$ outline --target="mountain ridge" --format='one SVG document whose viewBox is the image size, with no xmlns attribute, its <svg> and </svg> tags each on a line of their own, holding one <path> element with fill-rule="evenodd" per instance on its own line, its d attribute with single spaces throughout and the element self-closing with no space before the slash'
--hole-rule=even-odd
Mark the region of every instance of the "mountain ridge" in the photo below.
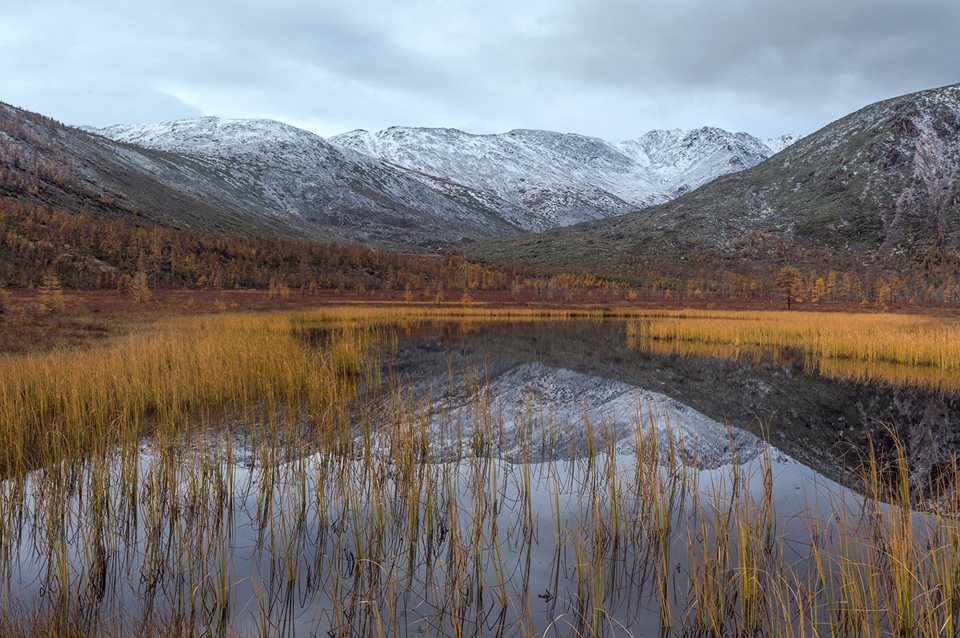
<svg viewBox="0 0 960 638">
<path fill-rule="evenodd" d="M 722 175 L 752 166 L 773 154 L 775 149 L 748 133 L 731 133 L 712 126 L 689 130 L 651 131 L 634 140 L 612 142 L 585 135 L 530 129 L 515 129 L 505 133 L 475 134 L 452 128 L 411 127 L 394 126 L 377 131 L 358 129 L 327 138 L 333 144 L 384 160 L 406 169 L 454 180 L 476 190 L 485 191 L 526 211 L 530 219 L 517 221 L 525 230 L 536 231 L 602 218 L 661 203 Z M 773 146 L 784 147 L 797 137 L 788 135 L 770 139 Z"/>
<path fill-rule="evenodd" d="M 429 253 L 494 234 L 520 231 L 489 204 L 460 192 L 442 192 L 405 171 L 368 157 L 338 149 L 312 133 L 268 120 L 219 122 L 215 117 L 182 122 L 176 127 L 179 137 L 168 135 L 169 125 L 121 127 L 111 131 L 83 131 L 8 105 L 0 105 L 0 164 L 4 177 L 0 193 L 37 204 L 52 205 L 68 210 L 139 216 L 167 225 L 226 234 L 269 235 L 366 243 L 377 247 Z M 61 170 L 43 172 L 49 166 L 71 167 L 68 180 Z M 218 130 L 222 123 L 228 134 Z"/>
<path fill-rule="evenodd" d="M 639 277 L 653 265 L 679 268 L 696 260 L 705 271 L 723 264 L 743 269 L 752 262 L 774 264 L 794 260 L 815 265 L 819 258 L 865 264 L 929 260 L 942 264 L 944 251 L 955 254 L 960 245 L 960 84 L 900 96 L 869 105 L 828 125 L 745 171 L 726 175 L 665 204 L 611 218 L 555 230 L 536 236 L 486 241 L 471 253 L 484 261 L 505 260 L 547 270 L 570 269 L 604 275 Z"/>
<path fill-rule="evenodd" d="M 303 207 L 289 201 L 287 190 L 298 188 L 294 175 L 303 175 L 320 182 L 319 165 L 349 161 L 366 173 L 374 170 L 397 171 L 459 206 L 461 210 L 446 217 L 474 224 L 461 241 L 524 231 L 538 231 L 603 218 L 666 201 L 718 176 L 756 164 L 773 152 L 764 142 L 746 133 L 731 133 L 711 126 L 685 131 L 652 131 L 638 139 L 615 144 L 592 136 L 532 129 L 516 129 L 500 134 L 473 134 L 453 128 L 415 128 L 395 126 L 373 133 L 359 129 L 325 139 L 305 130 L 275 120 L 203 117 L 140 125 L 118 125 L 90 131 L 111 140 L 177 154 L 211 164 L 235 181 L 263 187 L 273 205 L 266 210 L 285 211 L 295 219 L 303 216 Z M 269 167 L 287 165 L 289 175 L 276 187 L 263 184 L 264 177 L 239 168 L 260 165 L 259 172 L 269 172 Z M 421 194 L 423 203 L 445 215 L 436 198 Z M 391 192 L 391 198 L 406 200 L 401 193 Z M 794 138 L 783 135 L 778 144 Z"/>
</svg>

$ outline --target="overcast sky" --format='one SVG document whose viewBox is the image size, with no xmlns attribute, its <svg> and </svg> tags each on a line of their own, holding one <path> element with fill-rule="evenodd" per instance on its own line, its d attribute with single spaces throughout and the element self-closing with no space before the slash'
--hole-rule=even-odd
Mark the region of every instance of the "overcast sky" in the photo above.
<svg viewBox="0 0 960 638">
<path fill-rule="evenodd" d="M 612 139 L 632 138 L 649 129 L 712 125 L 766 136 L 789 132 L 807 133 L 870 102 L 916 90 L 960 82 L 960 0 L 628 0 L 334 0 L 173 0 L 133 2 L 129 0 L 5 0 L 0 15 L 0 99 L 75 124 L 139 123 L 203 115 L 274 118 L 327 135 L 355 128 L 380 129 L 391 125 L 448 126 L 476 132 L 496 132 L 523 127 L 585 133 Z"/>
</svg>

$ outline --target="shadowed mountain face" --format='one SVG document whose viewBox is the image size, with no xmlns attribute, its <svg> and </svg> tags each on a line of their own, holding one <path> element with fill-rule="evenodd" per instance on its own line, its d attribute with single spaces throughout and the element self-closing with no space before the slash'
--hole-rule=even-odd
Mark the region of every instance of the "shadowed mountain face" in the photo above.
<svg viewBox="0 0 960 638">
<path fill-rule="evenodd" d="M 541 418 L 558 430 L 561 442 L 571 453 L 583 448 L 583 436 L 576 437 L 569 426 L 572 421 L 582 430 L 584 414 L 593 422 L 598 442 L 604 440 L 604 427 L 618 440 L 630 437 L 638 408 L 653 409 L 661 425 L 665 414 L 689 444 L 682 454 L 704 466 L 720 463 L 731 454 L 756 454 L 757 444 L 739 435 L 727 441 L 716 432 L 725 425 L 767 439 L 780 451 L 832 479 L 855 488 L 860 485 L 862 464 L 872 444 L 882 460 L 890 460 L 896 452 L 890 436 L 894 433 L 905 442 L 916 490 L 938 476 L 960 450 L 960 397 L 926 389 L 832 378 L 811 372 L 799 353 L 790 358 L 730 359 L 659 353 L 629 348 L 623 321 L 485 322 L 464 327 L 453 322 L 422 325 L 401 342 L 388 370 L 411 397 L 431 397 L 438 414 L 442 406 L 458 414 L 469 402 L 464 396 L 468 388 L 480 388 L 492 407 L 515 430 L 518 414 L 537 414 L 538 404 Z M 455 418 L 448 418 L 447 431 L 453 431 Z M 537 441 L 537 433 L 526 433 L 527 440 Z M 511 441 L 504 442 L 508 458 Z"/>
<path fill-rule="evenodd" d="M 0 193 L 57 208 L 116 216 L 132 215 L 159 223 L 211 233 L 272 235 L 329 240 L 358 241 L 379 246 L 429 252 L 466 240 L 519 230 L 484 202 L 472 199 L 469 192 L 445 193 L 386 163 L 334 147 L 316 135 L 274 122 L 204 119 L 132 133 L 114 130 L 117 140 L 66 126 L 12 107 L 0 104 L 0 143 L 2 150 Z"/>
<path fill-rule="evenodd" d="M 705 263 L 721 260 L 777 261 L 813 250 L 871 261 L 923 256 L 933 251 L 960 249 L 960 93 L 959 85 L 903 96 L 868 106 L 789 146 L 766 161 L 744 171 L 722 177 L 668 203 L 617 217 L 547 232 L 542 235 L 494 240 L 476 247 L 474 255 L 489 261 L 514 260 L 547 270 L 570 269 L 617 275 L 637 275 L 649 262 L 695 255 Z"/>
</svg>

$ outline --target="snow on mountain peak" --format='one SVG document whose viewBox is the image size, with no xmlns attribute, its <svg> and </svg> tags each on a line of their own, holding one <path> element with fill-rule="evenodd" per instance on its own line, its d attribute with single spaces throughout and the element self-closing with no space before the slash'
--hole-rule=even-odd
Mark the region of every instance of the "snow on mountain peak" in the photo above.
<svg viewBox="0 0 960 638">
<path fill-rule="evenodd" d="M 532 129 L 516 129 L 500 134 L 478 135 L 451 128 L 416 128 L 396 126 L 374 132 L 358 129 L 328 139 L 337 146 L 375 157 L 405 168 L 451 180 L 490 193 L 527 211 L 527 219 L 518 221 L 525 229 L 536 230 L 604 217 L 666 201 L 727 173 L 742 170 L 763 161 L 793 138 L 787 136 L 768 143 L 746 133 L 732 133 L 712 126 L 691 130 L 653 130 L 636 139 L 613 143 L 591 136 Z"/>
<path fill-rule="evenodd" d="M 205 174 L 216 175 L 219 181 L 253 199 L 264 213 L 313 227 L 321 226 L 372 243 L 430 246 L 432 250 L 443 244 L 517 231 L 515 209 L 454 184 L 437 184 L 428 177 L 350 149 L 337 147 L 314 133 L 272 120 L 246 120 L 205 117 L 146 125 L 114 126 L 99 130 L 98 134 L 113 140 L 193 158 Z"/>
<path fill-rule="evenodd" d="M 462 198 L 496 212 L 509 223 L 526 230 L 538 231 L 619 214 L 670 200 L 721 175 L 751 167 L 796 139 L 790 135 L 763 141 L 746 133 L 732 133 L 715 127 L 650 131 L 636 139 L 613 143 L 592 136 L 533 129 L 516 129 L 500 134 L 475 134 L 452 128 L 391 127 L 378 131 L 358 129 L 325 139 L 310 132 L 272 120 L 245 120 L 206 117 L 145 125 L 107 127 L 98 133 L 114 140 L 205 159 L 228 171 L 237 171 L 234 161 L 242 158 L 245 164 L 261 163 L 268 169 L 281 167 L 289 173 L 328 183 L 333 177 L 316 173 L 320 165 L 354 165 L 367 174 L 381 170 L 400 171 L 447 198 Z M 284 197 L 279 190 L 271 188 L 278 200 Z"/>
<path fill-rule="evenodd" d="M 700 186 L 724 174 L 746 169 L 764 160 L 774 153 L 770 147 L 756 137 L 742 132 L 734 133 L 715 127 L 704 127 L 695 129 L 652 130 L 636 139 L 623 141 L 616 144 L 621 150 L 650 171 L 661 190 L 658 194 L 664 201 Z"/>
<path fill-rule="evenodd" d="M 456 129 L 391 127 L 377 132 L 354 131 L 329 138 L 330 142 L 340 147 L 371 155 L 407 169 L 454 181 L 510 203 L 526 213 L 514 221 L 527 230 L 539 230 L 617 214 L 654 203 L 648 196 L 654 189 L 647 176 L 634 162 L 603 140 L 581 135 L 526 129 L 519 129 L 501 134 L 477 135 Z"/>
<path fill-rule="evenodd" d="M 292 147 L 306 144 L 322 147 L 328 145 L 323 138 L 307 131 L 278 121 L 266 119 L 231 119 L 207 116 L 199 118 L 187 119 L 143 125 L 119 125 L 100 129 L 100 134 L 113 140 L 136 144 L 144 147 L 190 155 L 219 156 L 249 152 L 251 147 L 288 145 Z"/>
<path fill-rule="evenodd" d="M 787 134 L 768 138 L 763 141 L 774 154 L 780 152 L 800 139 L 803 136 L 795 134 Z"/>
</svg>

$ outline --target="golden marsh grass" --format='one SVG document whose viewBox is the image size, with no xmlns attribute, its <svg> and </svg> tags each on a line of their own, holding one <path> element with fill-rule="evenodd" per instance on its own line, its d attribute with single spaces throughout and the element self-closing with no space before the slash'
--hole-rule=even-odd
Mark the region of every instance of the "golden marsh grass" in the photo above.
<svg viewBox="0 0 960 638">
<path fill-rule="evenodd" d="M 675 342 L 693 342 L 801 350 L 819 357 L 867 362 L 886 362 L 917 366 L 927 366 L 948 370 L 960 369 L 960 319 L 922 315 L 782 312 L 679 311 L 634 324 L 634 334 L 637 338 Z"/>
<path fill-rule="evenodd" d="M 960 392 L 960 319 L 932 316 L 910 315 L 785 312 L 702 312 L 683 312 L 631 321 L 627 327 L 628 345 L 661 353 L 734 359 L 745 358 L 757 360 L 768 354 L 783 360 L 793 360 L 799 353 L 811 372 L 857 381 L 883 382 L 893 386 L 907 386 L 953 392 Z"/>
</svg>

